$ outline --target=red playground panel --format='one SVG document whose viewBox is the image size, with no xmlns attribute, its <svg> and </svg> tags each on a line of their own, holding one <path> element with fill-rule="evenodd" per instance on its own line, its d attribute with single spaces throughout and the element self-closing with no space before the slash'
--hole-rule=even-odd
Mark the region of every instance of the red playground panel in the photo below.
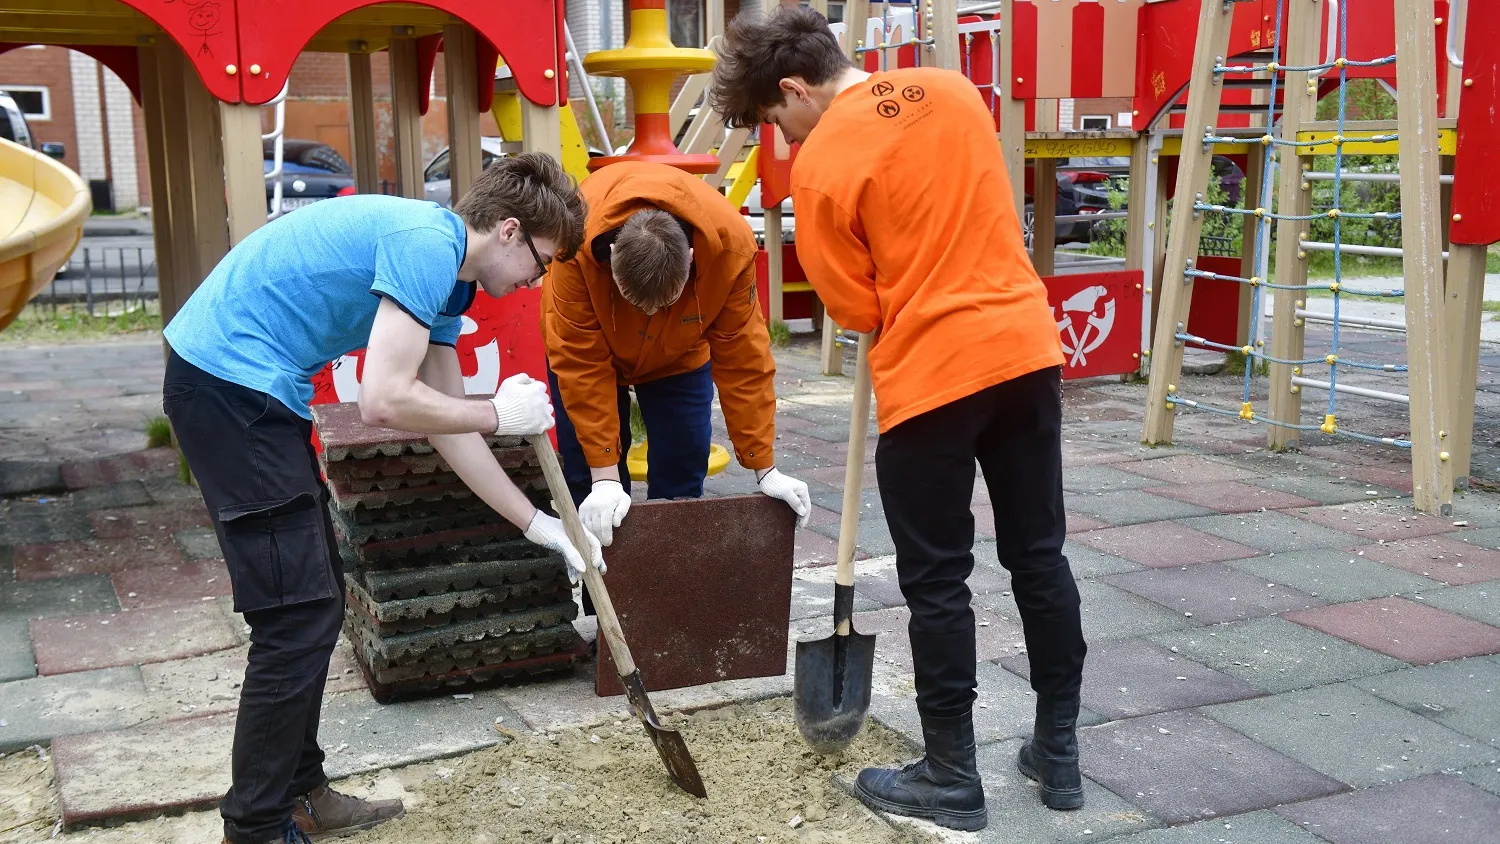
<svg viewBox="0 0 1500 844">
<path fill-rule="evenodd" d="M 1141 270 L 1132 270 L 1043 277 L 1065 357 L 1064 380 L 1131 373 L 1139 370 L 1143 297 L 1142 284 L 1144 275 Z"/>
</svg>

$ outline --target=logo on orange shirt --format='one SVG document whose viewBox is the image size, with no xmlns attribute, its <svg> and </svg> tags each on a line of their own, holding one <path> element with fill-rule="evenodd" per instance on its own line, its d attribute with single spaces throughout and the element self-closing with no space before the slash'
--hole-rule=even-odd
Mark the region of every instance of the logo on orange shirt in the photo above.
<svg viewBox="0 0 1500 844">
<path fill-rule="evenodd" d="M 900 114 L 900 105 L 896 101 L 887 99 L 880 101 L 877 105 L 877 112 L 882 116 L 888 118 L 894 118 Z"/>
<path fill-rule="evenodd" d="M 903 98 L 912 103 L 920 102 L 925 97 L 925 91 L 921 87 L 914 85 L 903 88 L 902 93 Z"/>
</svg>

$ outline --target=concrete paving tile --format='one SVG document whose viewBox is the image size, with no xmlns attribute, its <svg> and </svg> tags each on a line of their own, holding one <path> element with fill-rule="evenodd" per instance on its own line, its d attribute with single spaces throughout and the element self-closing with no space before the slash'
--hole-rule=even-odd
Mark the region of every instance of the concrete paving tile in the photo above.
<svg viewBox="0 0 1500 844">
<path fill-rule="evenodd" d="M 182 550 L 187 559 L 191 560 L 223 557 L 223 552 L 213 528 L 209 527 L 193 528 L 177 532 L 173 536 L 174 540 Z"/>
<path fill-rule="evenodd" d="M 1500 839 L 1500 799 L 1466 783 L 1458 777 L 1436 774 L 1391 785 L 1365 789 L 1346 794 L 1278 808 L 1276 812 L 1336 844 L 1415 844 L 1421 842 L 1462 842 L 1466 844 L 1492 844 Z"/>
<path fill-rule="evenodd" d="M 1261 473 L 1234 465 L 1230 462 L 1193 455 L 1176 455 L 1124 465 L 1120 467 L 1138 475 L 1172 484 L 1181 483 L 1203 483 L 1221 481 L 1240 481 L 1258 477 Z"/>
<path fill-rule="evenodd" d="M 1086 661 L 1082 701 L 1085 707 L 1109 719 L 1119 719 L 1261 696 L 1263 692 L 1243 681 L 1204 666 L 1143 640 L 1125 640 L 1092 644 Z M 1026 655 L 1003 658 L 1001 665 L 1023 677 L 1030 678 Z"/>
<path fill-rule="evenodd" d="M 900 589 L 894 561 L 890 566 L 871 570 L 869 574 L 856 579 L 855 586 L 856 594 L 864 596 L 883 606 L 905 606 L 906 600 Z M 996 564 L 986 562 L 979 553 L 974 553 L 975 563 L 966 584 L 974 595 L 1005 591 L 1010 588 L 1010 575 Z M 881 559 L 895 559 L 889 556 Z"/>
<path fill-rule="evenodd" d="M 215 713 L 233 711 L 238 708 L 246 666 L 248 644 L 201 656 L 143 665 L 140 669 L 147 694 L 152 721 L 184 720 Z"/>
<path fill-rule="evenodd" d="M 1154 643 L 1272 693 L 1336 682 L 1404 668 L 1405 664 L 1389 657 L 1276 617 L 1272 617 L 1203 628 L 1162 633 L 1149 637 Z"/>
<path fill-rule="evenodd" d="M 1111 844 L 1327 844 L 1327 840 L 1303 829 L 1268 810 L 1261 810 L 1219 819 L 1205 820 L 1174 827 L 1163 828 L 1110 839 Z"/>
<path fill-rule="evenodd" d="M 96 536 L 100 538 L 131 538 L 155 536 L 165 536 L 193 527 L 211 527 L 211 521 L 203 506 L 174 505 L 94 510 L 89 516 Z"/>
<path fill-rule="evenodd" d="M 989 824 L 975 836 L 980 844 L 999 844 L 1003 842 L 1067 842 L 1103 838 L 1148 827 L 1156 823 L 1153 819 L 1097 783 L 1087 779 L 1083 782 L 1085 804 L 1081 809 L 1065 812 L 1050 810 L 1042 805 L 1037 786 L 1017 771 L 1015 762 L 1022 740 L 1015 739 L 980 747 L 978 762 L 984 788 Z"/>
<path fill-rule="evenodd" d="M 204 506 L 201 490 L 196 487 L 180 482 L 175 474 L 169 477 L 152 477 L 142 481 L 151 500 L 154 504 L 195 504 L 200 507 Z"/>
<path fill-rule="evenodd" d="M 833 587 L 831 578 L 826 582 L 814 582 L 800 578 L 794 574 L 792 582 L 792 599 L 790 619 L 794 621 L 815 618 L 826 618 L 831 620 L 833 609 Z M 855 612 L 866 612 L 880 609 L 882 605 L 856 591 L 853 606 Z"/>
<path fill-rule="evenodd" d="M 1348 477 L 1372 484 L 1383 486 L 1410 495 L 1412 490 L 1411 478 L 1409 470 L 1387 468 L 1376 466 L 1352 466 L 1347 471 Z"/>
<path fill-rule="evenodd" d="M 835 514 L 843 513 L 843 488 L 841 483 L 837 486 L 810 483 L 809 488 L 810 497 L 813 504 Z M 861 492 L 861 518 L 879 513 L 882 504 L 879 489 L 863 488 Z M 833 524 L 837 526 L 837 519 Z"/>
<path fill-rule="evenodd" d="M 29 623 L 23 618 L 0 619 L 0 683 L 26 679 L 36 676 L 36 664 L 31 644 Z"/>
<path fill-rule="evenodd" d="M 138 480 L 176 476 L 178 459 L 175 449 L 167 446 L 102 457 L 75 460 L 64 463 L 61 468 L 61 474 L 69 489 L 77 490 L 89 487 L 102 486 L 128 480 Z"/>
<path fill-rule="evenodd" d="M 105 508 L 118 508 L 150 505 L 154 502 L 143 481 L 137 480 L 126 480 L 109 485 L 85 488 L 73 492 L 67 497 L 73 507 L 86 510 Z"/>
<path fill-rule="evenodd" d="M 1189 613 L 1201 623 L 1212 624 L 1271 615 L 1289 610 L 1320 606 L 1324 601 L 1287 586 L 1274 584 L 1219 563 L 1206 563 L 1175 568 L 1165 568 L 1108 576 L 1103 581 L 1153 601 L 1175 612 Z"/>
<path fill-rule="evenodd" d="M 1104 465 L 1090 465 L 1077 467 L 1065 467 L 1063 473 L 1063 488 L 1068 491 L 1083 494 L 1132 489 L 1138 489 L 1157 485 L 1153 478 L 1145 477 L 1133 471 L 1126 471 L 1118 466 Z"/>
<path fill-rule="evenodd" d="M 1255 549 L 1170 521 L 1157 521 L 1094 531 L 1077 538 L 1077 543 L 1151 567 L 1172 567 L 1238 559 L 1257 555 Z"/>
<path fill-rule="evenodd" d="M 14 552 L 15 576 L 20 581 L 36 580 L 94 573 L 108 574 L 133 569 L 181 564 L 185 561 L 179 548 L 167 537 L 148 536 L 143 539 L 101 539 L 18 546 Z"/>
<path fill-rule="evenodd" d="M 111 612 L 120 609 L 113 587 L 105 575 L 92 574 L 80 576 L 33 581 L 6 583 L 0 591 L 0 619 L 41 618 Z"/>
<path fill-rule="evenodd" d="M 1452 524 L 1452 519 L 1432 517 L 1415 512 L 1408 502 L 1393 502 L 1377 501 L 1289 510 L 1290 515 L 1355 535 L 1358 544 L 1379 541 L 1388 542 L 1451 532 L 1459 529 Z"/>
<path fill-rule="evenodd" d="M 1255 742 L 1194 711 L 1178 711 L 1145 716 L 1081 730 L 1079 736 L 1082 773 L 1170 825 L 1268 808 L 1279 804 L 1337 793 L 1347 788 L 1343 784 Z"/>
<path fill-rule="evenodd" d="M 852 621 L 854 629 L 861 634 L 876 635 L 876 659 L 909 672 L 913 664 L 908 629 L 910 614 L 906 607 L 900 606 L 855 614 Z M 998 659 L 1024 649 L 1024 636 L 1018 620 L 987 611 L 976 604 L 974 612 L 976 623 L 976 656 L 981 661 Z M 830 633 L 826 622 L 811 619 L 794 626 L 794 633 L 803 639 L 824 637 Z"/>
<path fill-rule="evenodd" d="M 233 647 L 238 644 L 238 638 L 217 606 L 212 601 L 115 613 L 41 619 L 32 621 L 32 636 L 35 646 L 39 673 L 46 675 L 163 661 L 199 655 Z"/>
<path fill-rule="evenodd" d="M 836 564 L 838 545 L 837 541 L 815 531 L 806 528 L 796 530 L 794 534 L 794 566 L 798 568 L 823 566 Z"/>
<path fill-rule="evenodd" d="M 1500 587 L 1492 583 L 1485 583 L 1437 590 L 1425 593 L 1421 596 L 1427 604 L 1457 613 L 1492 626 L 1500 627 Z"/>
<path fill-rule="evenodd" d="M 329 756 L 324 768 L 332 779 L 384 768 L 458 755 L 498 743 L 502 736 L 493 728 L 499 718 L 501 725 L 516 729 L 522 719 L 496 689 L 474 692 L 472 699 L 456 699 L 449 695 L 413 700 L 391 705 L 378 704 L 368 693 L 355 692 L 326 696 L 319 728 L 319 742 Z"/>
<path fill-rule="evenodd" d="M 1266 489 L 1293 495 L 1325 505 L 1331 505 L 1399 497 L 1405 494 L 1396 490 L 1376 485 L 1366 484 L 1351 479 L 1309 474 L 1273 476 L 1257 480 L 1256 484 Z"/>
<path fill-rule="evenodd" d="M 142 609 L 197 601 L 209 597 L 231 596 L 233 592 L 227 568 L 223 560 L 197 560 L 176 565 L 128 570 L 114 574 L 112 578 L 122 608 L 128 610 Z"/>
<path fill-rule="evenodd" d="M 62 498 L 51 497 L 38 501 L 29 501 L 18 499 L 0 500 L 0 544 L 15 546 L 88 539 L 92 534 L 92 528 L 85 511 L 73 508 Z"/>
<path fill-rule="evenodd" d="M 1479 765 L 1473 766 L 1464 770 L 1462 774 L 1465 781 L 1480 788 L 1493 795 L 1500 796 L 1500 757 Z"/>
<path fill-rule="evenodd" d="M 1493 758 L 1496 749 L 1357 689 L 1351 682 L 1294 691 L 1264 698 L 1207 706 L 1200 711 L 1221 723 L 1320 772 L 1356 787 L 1364 787 L 1468 765 Z"/>
<path fill-rule="evenodd" d="M 1315 548 L 1342 548 L 1351 544 L 1348 534 L 1312 523 L 1280 512 L 1262 512 L 1183 519 L 1188 526 L 1252 548 L 1277 553 Z"/>
<path fill-rule="evenodd" d="M 1122 526 L 1171 519 L 1210 515 L 1214 512 L 1204 508 L 1155 495 L 1139 490 L 1123 490 L 1090 495 L 1079 495 L 1069 500 L 1068 510 L 1092 517 L 1111 525 Z"/>
<path fill-rule="evenodd" d="M 1065 513 L 1066 529 L 1069 535 L 1084 533 L 1102 528 L 1109 527 L 1109 523 L 1092 517 L 1078 514 L 1069 511 Z"/>
<path fill-rule="evenodd" d="M 51 677 L 39 677 L 0 684 L 0 718 L 7 723 L 0 731 L 0 753 L 14 752 L 34 744 L 47 744 L 57 737 L 77 733 L 117 730 L 140 722 L 150 714 L 140 670 L 132 666 Z"/>
<path fill-rule="evenodd" d="M 65 489 L 59 465 L 56 461 L 43 460 L 21 460 L 9 455 L 7 460 L 0 461 L 0 495 L 9 496 L 61 491 Z"/>
<path fill-rule="evenodd" d="M 1500 653 L 1500 629 L 1441 610 L 1398 597 L 1337 605 L 1284 613 L 1284 618 L 1412 663 L 1425 664 L 1478 655 Z"/>
<path fill-rule="evenodd" d="M 1141 570 L 1145 567 L 1119 556 L 1108 554 L 1082 544 L 1081 537 L 1071 537 L 1064 545 L 1063 554 L 1067 557 L 1075 579 L 1082 580 L 1099 578 L 1112 574 Z"/>
<path fill-rule="evenodd" d="M 1433 580 L 1452 585 L 1464 585 L 1500 579 L 1500 552 L 1474 546 L 1446 536 L 1431 536 L 1359 547 L 1356 551 L 1366 557 Z"/>
<path fill-rule="evenodd" d="M 1330 602 L 1344 602 L 1402 594 L 1425 593 L 1443 588 L 1435 581 L 1393 568 L 1341 549 L 1316 549 L 1264 555 L 1230 562 L 1230 566 L 1264 579 L 1268 583 L 1284 584 Z"/>
<path fill-rule="evenodd" d="M 1081 600 L 1081 618 L 1085 640 L 1090 643 L 1132 638 L 1166 631 L 1198 626 L 1196 620 L 1168 610 L 1154 603 L 1107 584 L 1094 581 L 1078 581 Z M 1012 599 L 993 596 L 976 597 L 975 603 L 1000 612 L 1000 601 L 1013 603 Z"/>
<path fill-rule="evenodd" d="M 1362 690 L 1461 733 L 1500 748 L 1500 691 L 1500 662 L 1483 658 L 1470 658 L 1433 665 L 1413 668 L 1350 682 Z"/>
<path fill-rule="evenodd" d="M 1220 513 L 1252 512 L 1264 509 L 1279 509 L 1314 505 L 1313 501 L 1294 495 L 1236 481 L 1219 481 L 1204 483 L 1184 483 L 1167 486 L 1151 486 L 1146 489 L 1153 494 L 1189 503 Z"/>
<path fill-rule="evenodd" d="M 1493 550 L 1500 550 L 1500 528 L 1481 528 L 1479 529 L 1456 531 L 1452 537 L 1466 543 Z"/>
<path fill-rule="evenodd" d="M 976 700 L 973 708 L 976 742 L 983 744 L 1018 737 L 1030 737 L 1034 728 L 1036 698 L 1027 681 L 991 662 L 983 661 L 976 666 Z M 873 687 L 870 714 L 884 724 L 903 733 L 920 749 L 923 743 L 920 721 L 915 702 L 915 689 L 909 671 L 885 676 Z M 1080 720 L 1086 724 L 1102 722 L 1101 718 L 1095 713 L 1080 713 Z"/>
</svg>

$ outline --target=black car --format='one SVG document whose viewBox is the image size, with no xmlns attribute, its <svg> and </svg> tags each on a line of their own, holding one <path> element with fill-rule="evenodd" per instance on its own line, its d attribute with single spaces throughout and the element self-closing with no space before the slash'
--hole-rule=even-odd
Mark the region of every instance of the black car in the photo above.
<svg viewBox="0 0 1500 844">
<path fill-rule="evenodd" d="M 356 185 L 352 168 L 338 152 L 326 144 L 308 140 L 282 139 L 281 213 L 285 213 L 319 200 L 356 193 Z M 268 177 L 274 168 L 274 141 L 268 140 L 263 143 L 264 171 Z M 268 178 L 266 184 L 267 208 L 273 211 L 275 181 Z"/>
</svg>

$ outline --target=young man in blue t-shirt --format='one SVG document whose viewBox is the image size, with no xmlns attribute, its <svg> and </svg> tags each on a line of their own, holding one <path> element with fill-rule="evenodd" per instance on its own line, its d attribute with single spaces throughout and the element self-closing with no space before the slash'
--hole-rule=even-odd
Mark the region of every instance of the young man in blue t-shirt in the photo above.
<svg viewBox="0 0 1500 844">
<path fill-rule="evenodd" d="M 404 813 L 400 801 L 362 801 L 328 789 L 316 735 L 328 666 L 344 617 L 344 576 L 311 439 L 312 376 L 333 360 L 363 346 L 366 352 L 358 402 L 366 424 L 428 434 L 433 445 L 472 490 L 533 542 L 563 554 L 575 583 L 587 560 L 603 570 L 598 542 L 579 550 L 568 541 L 560 520 L 536 509 L 494 460 L 482 434 L 531 435 L 553 427 L 553 412 L 544 383 L 520 374 L 504 380 L 493 399 L 466 399 L 456 348 L 463 314 L 481 287 L 494 298 L 540 282 L 550 261 L 569 259 L 581 243 L 586 210 L 575 183 L 551 156 L 524 154 L 491 163 L 451 212 L 431 202 L 381 196 L 328 199 L 268 223 L 233 248 L 164 329 L 170 349 L 162 405 L 212 516 L 232 581 L 234 604 L 252 630 L 233 747 L 232 784 L 221 805 L 226 843 L 257 844 L 363 830 Z"/>
</svg>

